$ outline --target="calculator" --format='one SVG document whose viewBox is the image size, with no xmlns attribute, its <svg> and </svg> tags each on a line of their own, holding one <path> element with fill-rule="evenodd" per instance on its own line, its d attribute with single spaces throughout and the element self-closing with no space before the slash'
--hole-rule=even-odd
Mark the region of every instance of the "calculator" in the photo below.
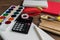
<svg viewBox="0 0 60 40">
<path fill-rule="evenodd" d="M 24 14 L 19 15 L 17 19 L 15 20 L 16 22 L 13 27 L 12 30 L 12 31 L 21 33 L 28 34 L 28 32 L 30 28 L 33 18 L 31 17 L 29 17 L 29 15 L 24 13 Z"/>
</svg>

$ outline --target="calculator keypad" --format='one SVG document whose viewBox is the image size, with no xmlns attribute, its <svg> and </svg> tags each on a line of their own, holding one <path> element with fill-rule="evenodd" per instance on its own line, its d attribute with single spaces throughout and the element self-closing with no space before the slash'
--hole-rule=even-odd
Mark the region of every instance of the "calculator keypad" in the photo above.
<svg viewBox="0 0 60 40">
<path fill-rule="evenodd" d="M 29 29 L 31 25 L 31 23 L 26 23 L 16 22 L 13 27 L 12 30 L 13 31 L 22 33 L 27 34 L 28 34 Z"/>
</svg>

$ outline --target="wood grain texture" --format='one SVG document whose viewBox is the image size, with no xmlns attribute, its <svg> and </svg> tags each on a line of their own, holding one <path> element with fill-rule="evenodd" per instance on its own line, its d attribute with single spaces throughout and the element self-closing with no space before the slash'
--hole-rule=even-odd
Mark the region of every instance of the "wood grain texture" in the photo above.
<svg viewBox="0 0 60 40">
<path fill-rule="evenodd" d="M 21 5 L 23 1 L 24 0 L 0 0 L 0 15 L 8 8 L 12 5 Z"/>
<path fill-rule="evenodd" d="M 51 21 L 43 20 L 42 18 L 42 22 L 41 22 L 39 27 L 42 28 L 51 32 L 53 32 L 60 35 L 60 22 L 54 21 L 55 22 Z M 42 27 L 40 27 L 40 26 L 41 26 Z"/>
<path fill-rule="evenodd" d="M 42 23 L 40 23 L 41 26 L 54 30 L 59 31 L 60 33 L 60 22 L 54 21 L 52 21 L 42 20 Z"/>
</svg>

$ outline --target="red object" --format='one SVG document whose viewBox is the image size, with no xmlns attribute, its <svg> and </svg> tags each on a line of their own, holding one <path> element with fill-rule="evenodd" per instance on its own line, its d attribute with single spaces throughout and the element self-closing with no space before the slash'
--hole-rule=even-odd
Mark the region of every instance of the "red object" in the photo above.
<svg viewBox="0 0 60 40">
<path fill-rule="evenodd" d="M 35 16 L 40 14 L 41 12 L 41 10 L 37 8 L 33 7 L 25 7 L 23 11 L 23 13 L 26 13 L 30 16 Z"/>
<path fill-rule="evenodd" d="M 43 12 L 54 15 L 60 15 L 60 2 L 48 2 L 48 8 L 43 10 Z"/>
<path fill-rule="evenodd" d="M 0 16 L 0 19 L 4 19 L 6 17 L 4 16 Z"/>
<path fill-rule="evenodd" d="M 12 22 L 10 21 L 6 21 L 5 24 L 10 24 Z"/>
<path fill-rule="evenodd" d="M 7 20 L 10 21 L 15 20 L 13 19 L 15 18 L 11 17 Z"/>
</svg>

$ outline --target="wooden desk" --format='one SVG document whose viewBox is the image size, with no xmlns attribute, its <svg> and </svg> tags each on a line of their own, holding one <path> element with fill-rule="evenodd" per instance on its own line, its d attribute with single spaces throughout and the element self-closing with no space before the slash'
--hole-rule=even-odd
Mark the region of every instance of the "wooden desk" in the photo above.
<svg viewBox="0 0 60 40">
<path fill-rule="evenodd" d="M 22 2 L 22 0 L 0 0 L 0 15 L 8 8 L 12 5 L 18 5 L 19 3 L 19 6 Z M 52 36 L 55 40 L 60 40 L 60 36 L 55 35 L 51 33 L 47 32 L 48 34 Z M 37 26 L 39 22 L 38 18 L 39 20 L 39 15 L 36 16 L 32 18 L 34 18 L 33 21 Z M 54 1 L 60 1 L 60 0 L 51 0 Z M 3 40 L 1 38 L 0 36 L 0 40 Z"/>
</svg>

